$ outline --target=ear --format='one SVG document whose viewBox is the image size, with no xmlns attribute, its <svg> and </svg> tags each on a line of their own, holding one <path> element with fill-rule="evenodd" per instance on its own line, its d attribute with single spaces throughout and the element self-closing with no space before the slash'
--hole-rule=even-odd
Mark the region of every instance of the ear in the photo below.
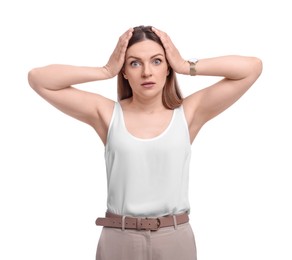
<svg viewBox="0 0 292 260">
<path fill-rule="evenodd" d="M 121 71 L 124 78 L 127 79 L 127 78 L 124 67 L 123 65 L 122 71 Z"/>
</svg>

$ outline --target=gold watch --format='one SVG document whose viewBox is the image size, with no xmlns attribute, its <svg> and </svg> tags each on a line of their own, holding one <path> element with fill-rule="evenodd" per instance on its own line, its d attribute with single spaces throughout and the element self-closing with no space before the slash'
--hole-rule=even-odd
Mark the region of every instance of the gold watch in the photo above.
<svg viewBox="0 0 292 260">
<path fill-rule="evenodd" d="M 192 76 L 196 76 L 196 71 L 197 73 L 196 69 L 196 65 L 199 60 L 195 58 L 191 58 L 193 59 L 189 59 L 188 62 L 190 65 L 190 75 Z"/>
</svg>

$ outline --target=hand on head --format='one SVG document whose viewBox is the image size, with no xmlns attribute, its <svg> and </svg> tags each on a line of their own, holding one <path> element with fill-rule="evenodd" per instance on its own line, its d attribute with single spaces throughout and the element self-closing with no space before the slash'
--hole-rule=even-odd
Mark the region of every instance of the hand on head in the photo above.
<svg viewBox="0 0 292 260">
<path fill-rule="evenodd" d="M 117 75 L 121 70 L 123 66 L 125 60 L 125 56 L 128 46 L 129 41 L 135 32 L 134 28 L 130 28 L 124 33 L 120 36 L 117 44 L 108 62 L 104 67 L 108 73 L 109 77 L 113 77 Z M 178 50 L 173 43 L 168 35 L 164 32 L 154 27 L 151 27 L 152 32 L 158 36 L 162 43 L 165 50 L 167 60 L 172 69 L 176 72 L 180 74 L 186 74 L 186 70 L 189 66 L 188 62 L 182 58 Z"/>
<path fill-rule="evenodd" d="M 187 67 L 188 69 L 189 65 L 188 62 L 182 58 L 178 50 L 173 43 L 167 33 L 164 32 L 154 27 L 152 27 L 152 31 L 159 37 L 162 43 L 166 53 L 166 57 L 170 66 L 171 66 L 174 71 L 180 74 L 185 74 L 185 72 L 184 68 Z"/>
<path fill-rule="evenodd" d="M 134 29 L 130 27 L 125 33 L 120 36 L 117 44 L 113 52 L 110 57 L 109 61 L 107 63 L 104 67 L 108 72 L 109 73 L 109 77 L 113 77 L 117 75 L 119 73 L 123 66 L 125 58 L 126 51 L 127 49 L 128 43 L 133 34 Z"/>
</svg>

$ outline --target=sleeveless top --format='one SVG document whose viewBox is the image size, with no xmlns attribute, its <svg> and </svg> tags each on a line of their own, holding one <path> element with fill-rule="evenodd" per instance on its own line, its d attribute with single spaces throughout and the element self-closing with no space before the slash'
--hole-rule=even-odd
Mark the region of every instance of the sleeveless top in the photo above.
<svg viewBox="0 0 292 260">
<path fill-rule="evenodd" d="M 107 210 L 112 213 L 120 215 L 147 217 L 157 217 L 172 214 L 178 214 L 184 212 L 189 211 L 188 186 L 189 180 L 189 168 L 191 153 L 191 147 L 188 127 L 182 106 L 173 110 L 172 118 L 167 128 L 159 135 L 153 138 L 147 139 L 138 138 L 129 133 L 125 125 L 122 108 L 116 101 L 109 127 L 105 149 L 105 158 L 107 177 Z"/>
</svg>

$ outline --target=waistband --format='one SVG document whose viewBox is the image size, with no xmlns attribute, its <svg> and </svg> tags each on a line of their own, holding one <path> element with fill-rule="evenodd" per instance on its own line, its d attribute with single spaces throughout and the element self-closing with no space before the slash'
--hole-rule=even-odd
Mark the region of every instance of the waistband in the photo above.
<svg viewBox="0 0 292 260">
<path fill-rule="evenodd" d="M 105 218 L 97 218 L 95 223 L 99 226 L 109 227 L 116 228 L 121 228 L 122 230 L 126 229 L 143 230 L 156 231 L 161 228 L 174 226 L 176 229 L 176 226 L 189 222 L 189 218 L 188 213 L 185 213 L 173 215 L 169 215 L 155 218 L 135 217 L 122 216 L 107 212 Z"/>
</svg>

